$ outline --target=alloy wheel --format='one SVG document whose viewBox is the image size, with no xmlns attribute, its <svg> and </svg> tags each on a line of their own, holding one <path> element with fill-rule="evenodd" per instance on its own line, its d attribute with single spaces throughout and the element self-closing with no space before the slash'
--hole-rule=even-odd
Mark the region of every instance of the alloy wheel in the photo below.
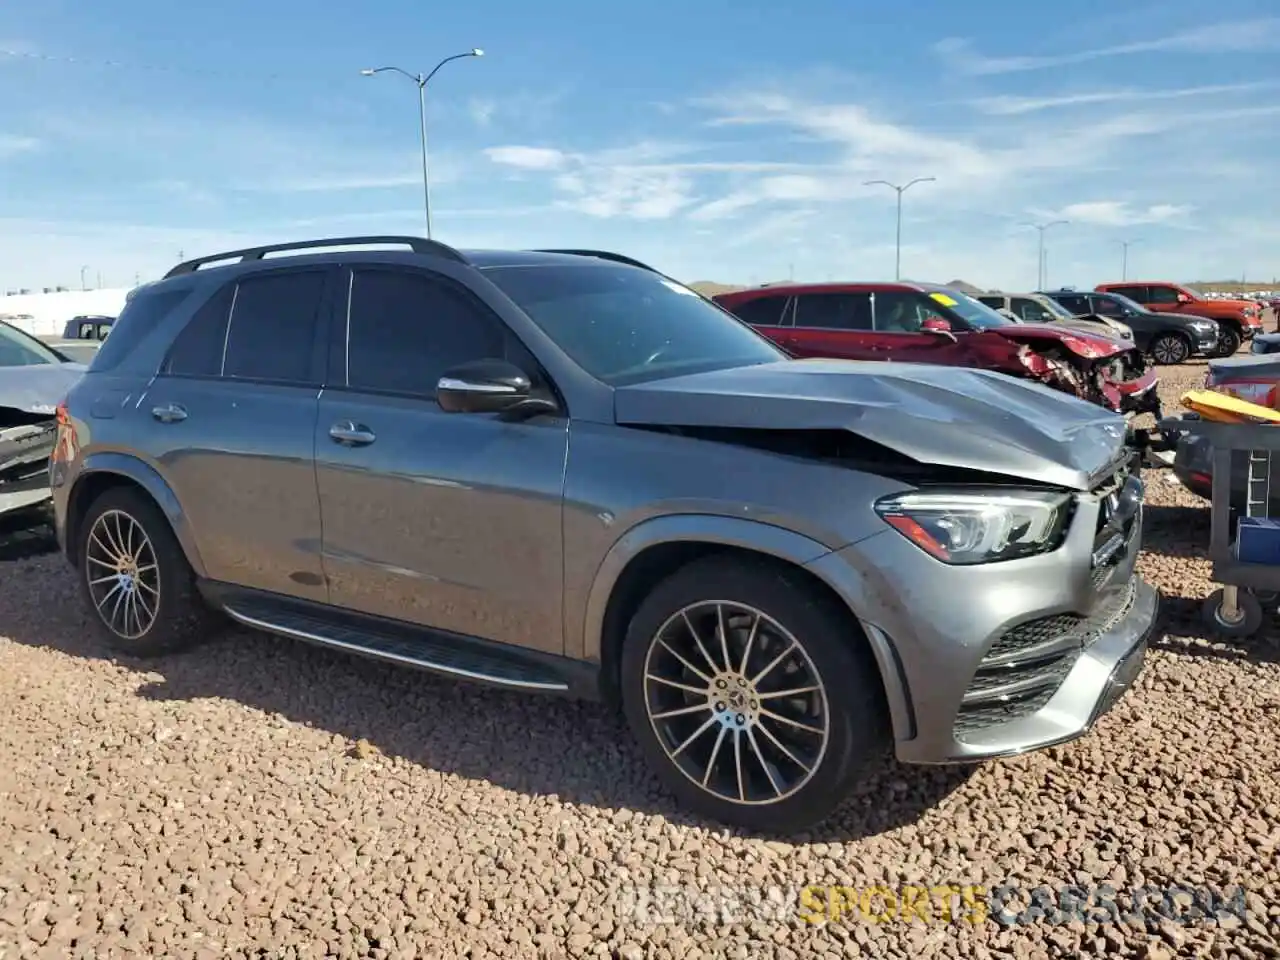
<svg viewBox="0 0 1280 960">
<path fill-rule="evenodd" d="M 113 509 L 104 512 L 95 521 L 88 534 L 85 552 L 85 574 L 92 602 L 103 623 L 115 634 L 123 639 L 134 640 L 146 635 L 155 622 L 160 600 L 160 576 L 154 547 L 142 526 L 130 515 L 120 510 Z"/>
<path fill-rule="evenodd" d="M 1168 365 L 1179 364 L 1186 360 L 1189 355 L 1189 350 L 1187 345 L 1181 337 L 1173 336 L 1162 336 L 1156 340 L 1152 347 L 1152 354 L 1158 363 Z"/>
<path fill-rule="evenodd" d="M 687 606 L 669 618 L 651 639 L 645 662 L 644 682 L 645 704 L 650 723 L 670 762 L 695 784 L 720 799 L 737 804 L 770 804 L 786 799 L 804 787 L 822 763 L 830 737 L 830 715 L 825 688 L 816 667 L 799 641 L 777 621 L 749 605 L 725 601 L 704 601 Z"/>
</svg>

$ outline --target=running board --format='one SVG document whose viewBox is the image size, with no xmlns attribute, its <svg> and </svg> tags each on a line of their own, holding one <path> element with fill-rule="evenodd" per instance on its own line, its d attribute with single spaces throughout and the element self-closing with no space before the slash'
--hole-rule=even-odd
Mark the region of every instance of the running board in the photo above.
<svg viewBox="0 0 1280 960">
<path fill-rule="evenodd" d="M 403 623 L 377 620 L 339 611 L 299 609 L 293 602 L 242 596 L 236 591 L 218 598 L 220 607 L 230 618 L 246 627 L 326 647 L 447 676 L 514 689 L 589 696 L 592 677 L 588 675 L 593 665 L 480 640 L 434 633 Z M 562 662 L 563 670 L 552 666 L 552 662 Z"/>
</svg>

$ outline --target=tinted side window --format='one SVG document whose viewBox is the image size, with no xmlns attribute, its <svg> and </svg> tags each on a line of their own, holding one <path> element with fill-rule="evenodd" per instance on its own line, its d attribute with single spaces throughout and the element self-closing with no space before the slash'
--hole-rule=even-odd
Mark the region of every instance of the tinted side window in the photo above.
<svg viewBox="0 0 1280 960">
<path fill-rule="evenodd" d="M 801 294 L 797 299 L 795 326 L 802 327 L 871 331 L 873 328 L 870 294 L 862 293 Z"/>
<path fill-rule="evenodd" d="M 1090 298 L 1082 295 L 1057 295 L 1053 298 L 1066 309 L 1072 313 L 1078 316 L 1093 312 L 1090 306 Z M 1099 297 L 1096 302 L 1101 303 L 1105 302 Z"/>
<path fill-rule="evenodd" d="M 104 340 L 90 364 L 90 370 L 97 372 L 113 369 L 130 353 L 139 342 L 190 295 L 191 289 L 175 289 L 145 290 L 137 293 L 127 301 L 121 313 L 113 325 L 113 334 Z"/>
<path fill-rule="evenodd" d="M 232 307 L 223 366 L 224 377 L 303 383 L 314 381 L 311 371 L 318 323 L 326 276 L 324 271 L 290 271 L 246 278 L 239 283 Z"/>
<path fill-rule="evenodd" d="M 1178 302 L 1178 290 L 1172 287 L 1160 286 L 1153 286 L 1149 288 L 1149 298 L 1147 302 L 1159 304 L 1172 304 Z"/>
<path fill-rule="evenodd" d="M 754 326 L 777 326 L 783 324 L 784 311 L 789 299 L 785 296 L 764 296 L 743 302 L 731 308 L 732 313 L 745 322 Z"/>
<path fill-rule="evenodd" d="M 464 362 L 505 356 L 509 337 L 502 323 L 469 295 L 446 282 L 423 274 L 394 271 L 356 271 L 352 281 L 348 338 L 347 379 L 350 388 L 413 394 L 433 398 L 439 377 L 449 369 Z"/>
<path fill-rule="evenodd" d="M 1125 286 L 1121 287 L 1111 287 L 1111 291 L 1142 304 L 1151 302 L 1147 292 L 1147 288 L 1143 286 Z"/>
<path fill-rule="evenodd" d="M 980 296 L 975 298 L 981 303 L 993 309 L 998 310 L 1005 307 L 1005 298 L 1001 296 Z"/>
<path fill-rule="evenodd" d="M 1036 323 L 1055 322 L 1056 318 L 1044 307 L 1032 300 L 1025 298 L 1013 298 L 1011 302 L 1011 309 L 1013 313 L 1027 323 Z"/>
<path fill-rule="evenodd" d="M 945 319 L 956 329 L 963 329 L 961 320 L 946 317 L 931 305 L 931 301 L 921 294 L 911 291 L 886 291 L 873 295 L 872 302 L 875 330 L 883 332 L 906 333 L 919 333 L 925 319 Z"/>
<path fill-rule="evenodd" d="M 221 372 L 229 317 L 236 287 L 234 282 L 224 286 L 198 310 L 175 339 L 161 369 L 166 375 L 217 377 Z M 102 350 L 108 349 L 120 333 L 116 332 L 106 341 Z"/>
<path fill-rule="evenodd" d="M 1092 298 L 1092 310 L 1087 312 L 1093 312 L 1099 315 L 1114 318 L 1124 317 L 1126 313 L 1125 309 L 1118 302 L 1106 297 L 1098 296 Z"/>
</svg>

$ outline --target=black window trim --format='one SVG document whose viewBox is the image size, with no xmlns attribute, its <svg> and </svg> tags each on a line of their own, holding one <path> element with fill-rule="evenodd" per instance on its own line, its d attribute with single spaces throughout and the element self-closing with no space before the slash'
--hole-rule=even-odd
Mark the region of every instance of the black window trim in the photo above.
<svg viewBox="0 0 1280 960">
<path fill-rule="evenodd" d="M 200 297 L 165 350 L 155 375 L 157 379 L 188 380 L 288 387 L 319 391 L 326 387 L 324 359 L 332 323 L 334 277 L 338 270 L 330 265 L 305 264 L 282 266 L 242 273 L 211 287 L 207 295 Z M 320 303 L 316 317 L 316 335 L 314 340 L 307 381 L 252 377 L 229 377 L 225 375 L 226 357 L 234 311 L 241 284 L 254 279 L 297 273 L 318 273 L 323 275 Z M 173 373 L 166 370 L 174 350 L 183 333 L 199 312 L 228 288 L 232 288 L 232 296 L 228 311 L 218 372 L 211 374 Z"/>
<path fill-rule="evenodd" d="M 770 293 L 766 292 L 745 299 L 735 305 L 737 309 L 743 309 L 749 305 L 771 299 L 782 299 L 782 304 L 778 323 L 772 324 L 753 323 L 746 320 L 737 314 L 736 309 L 722 307 L 740 321 L 755 329 L 775 329 L 792 328 L 794 319 L 794 309 L 797 299 L 797 295 Z"/>
<path fill-rule="evenodd" d="M 335 295 L 334 311 L 337 322 L 333 323 L 326 356 L 328 374 L 324 390 L 340 393 L 390 397 L 420 402 L 438 408 L 439 404 L 433 389 L 431 394 L 390 389 L 351 386 L 349 380 L 350 325 L 355 272 L 400 274 L 421 277 L 448 287 L 468 301 L 480 312 L 490 317 L 497 326 L 500 333 L 514 341 L 536 366 L 536 370 L 525 372 L 541 382 L 553 396 L 559 408 L 552 416 L 568 419 L 569 413 L 565 396 L 534 352 L 496 311 L 469 287 L 454 278 L 424 266 L 380 262 L 376 263 L 347 263 L 340 267 L 341 278 L 335 287 L 340 291 L 345 280 L 345 295 L 340 302 Z M 340 306 L 341 317 L 336 316 Z"/>
<path fill-rule="evenodd" d="M 869 333 L 874 333 L 874 307 L 871 303 L 872 323 L 872 328 L 864 329 L 803 325 L 797 324 L 799 300 L 805 297 L 844 296 L 867 296 L 873 298 L 875 292 L 870 290 L 815 290 L 791 295 L 788 307 L 791 323 L 784 325 L 793 330 L 834 332 L 850 334 Z M 784 317 L 788 314 L 784 310 Z"/>
</svg>

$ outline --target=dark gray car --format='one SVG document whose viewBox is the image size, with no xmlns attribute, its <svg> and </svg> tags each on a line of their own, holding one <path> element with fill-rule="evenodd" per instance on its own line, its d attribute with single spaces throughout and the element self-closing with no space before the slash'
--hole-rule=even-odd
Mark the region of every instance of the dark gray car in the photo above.
<svg viewBox="0 0 1280 960">
<path fill-rule="evenodd" d="M 119 650 L 142 655 L 181 649 L 205 635 L 211 609 L 268 632 L 509 688 L 601 698 L 622 709 L 647 758 L 681 800 L 709 816 L 759 829 L 790 830 L 823 819 L 846 795 L 866 762 L 891 744 L 901 760 L 934 764 L 1015 754 L 1078 737 L 1116 700 L 1140 669 L 1158 598 L 1133 572 L 1142 532 L 1142 482 L 1131 473 L 1123 419 L 1079 399 L 1001 374 L 925 365 L 792 360 L 741 322 L 679 283 L 627 258 L 605 253 L 457 251 L 429 240 L 396 238 L 409 251 L 296 252 L 373 242 L 346 238 L 224 254 L 177 266 L 165 280 L 136 290 L 85 378 L 73 390 L 52 473 L 60 539 L 96 620 Z"/>
</svg>

